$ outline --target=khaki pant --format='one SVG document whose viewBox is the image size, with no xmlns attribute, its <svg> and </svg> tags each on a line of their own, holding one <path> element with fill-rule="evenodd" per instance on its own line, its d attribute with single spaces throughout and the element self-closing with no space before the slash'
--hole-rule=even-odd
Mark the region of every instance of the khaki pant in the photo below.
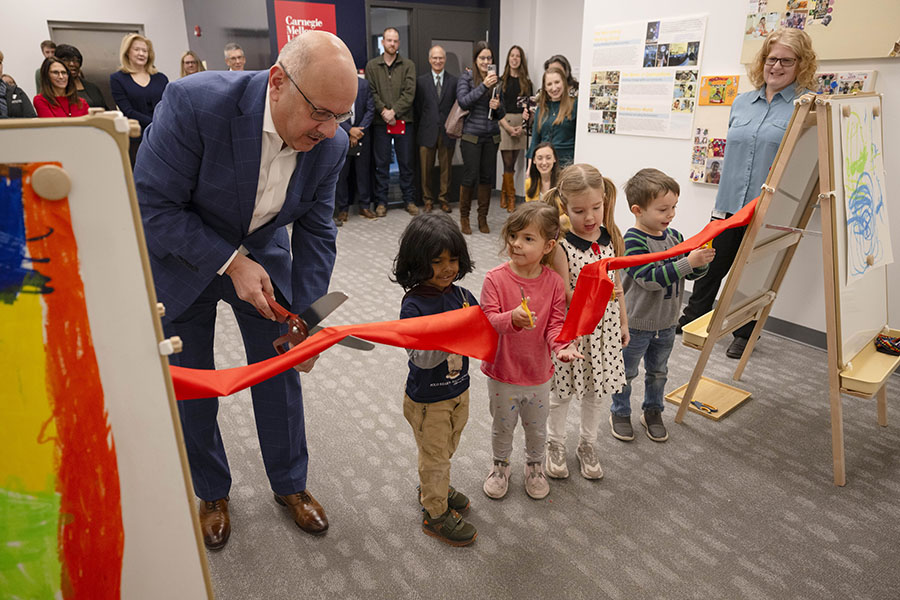
<svg viewBox="0 0 900 600">
<path fill-rule="evenodd" d="M 454 146 L 446 142 L 442 133 L 438 133 L 436 147 L 419 146 L 423 202 L 433 203 L 433 194 L 431 180 L 436 151 L 437 151 L 440 174 L 440 186 L 438 199 L 442 203 L 447 203 L 450 184 L 452 154 Z"/>
<path fill-rule="evenodd" d="M 446 512 L 450 481 L 450 460 L 457 447 L 461 433 L 467 421 L 469 412 L 469 392 L 467 390 L 458 397 L 433 403 L 415 403 L 408 395 L 404 396 L 403 413 L 413 430 L 418 449 L 418 468 L 421 490 L 422 504 L 432 517 L 437 517 Z"/>
</svg>

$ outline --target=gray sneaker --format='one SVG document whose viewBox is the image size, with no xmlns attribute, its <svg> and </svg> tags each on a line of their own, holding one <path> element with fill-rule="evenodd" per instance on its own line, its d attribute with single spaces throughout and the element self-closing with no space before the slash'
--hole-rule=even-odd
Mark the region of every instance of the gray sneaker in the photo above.
<svg viewBox="0 0 900 600">
<path fill-rule="evenodd" d="M 668 434 L 662 419 L 660 410 L 646 410 L 641 417 L 641 423 L 646 429 L 647 436 L 652 440 L 656 442 L 665 442 L 668 438 Z"/>
<path fill-rule="evenodd" d="M 525 488 L 528 495 L 534 499 L 543 499 L 549 494 L 550 488 L 549 483 L 544 474 L 541 462 L 538 462 L 525 464 Z"/>
<path fill-rule="evenodd" d="M 564 445 L 556 442 L 548 442 L 544 466 L 544 470 L 547 476 L 558 479 L 563 479 L 569 476 L 566 460 L 566 449 Z"/>
<path fill-rule="evenodd" d="M 633 428 L 631 422 L 630 417 L 622 417 L 612 414 L 610 416 L 610 422 L 612 430 L 612 435 L 617 439 L 624 441 L 632 441 L 634 438 Z"/>
<path fill-rule="evenodd" d="M 484 493 L 489 497 L 495 499 L 500 499 L 504 497 L 508 491 L 509 475 L 510 467 L 508 463 L 503 461 L 494 461 L 492 469 L 484 483 L 483 488 Z"/>
<path fill-rule="evenodd" d="M 576 455 L 579 461 L 581 475 L 585 478 L 591 480 L 598 480 L 603 478 L 603 471 L 593 445 L 582 440 L 579 444 L 576 450 Z"/>
</svg>

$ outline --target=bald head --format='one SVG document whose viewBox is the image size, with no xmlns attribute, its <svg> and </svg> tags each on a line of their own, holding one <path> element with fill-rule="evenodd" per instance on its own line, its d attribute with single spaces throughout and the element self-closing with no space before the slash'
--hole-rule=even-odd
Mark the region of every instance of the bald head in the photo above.
<svg viewBox="0 0 900 600">
<path fill-rule="evenodd" d="M 278 59 L 294 76 L 303 79 L 308 76 L 310 68 L 318 67 L 330 73 L 330 76 L 347 81 L 352 81 L 355 90 L 356 69 L 353 58 L 349 50 L 340 38 L 328 32 L 316 30 L 306 32 L 294 38 L 283 47 Z"/>
<path fill-rule="evenodd" d="M 296 150 L 307 151 L 324 138 L 333 137 L 338 127 L 337 121 L 326 114 L 339 115 L 350 111 L 356 97 L 358 86 L 358 79 L 353 58 L 346 46 L 336 35 L 322 31 L 308 31 L 294 38 L 283 47 L 277 63 L 269 70 L 269 88 L 271 115 L 277 132 L 287 144 Z M 312 117 L 326 112 L 325 121 Z"/>
</svg>

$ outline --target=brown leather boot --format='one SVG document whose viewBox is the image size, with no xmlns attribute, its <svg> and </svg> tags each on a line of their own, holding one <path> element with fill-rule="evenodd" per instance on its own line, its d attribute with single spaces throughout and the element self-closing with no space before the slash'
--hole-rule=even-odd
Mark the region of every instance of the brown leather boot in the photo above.
<svg viewBox="0 0 900 600">
<path fill-rule="evenodd" d="M 503 183 L 501 189 L 500 208 L 506 208 L 508 200 L 507 187 L 507 175 L 508 175 L 505 171 L 503 174 Z"/>
<path fill-rule="evenodd" d="M 479 184 L 477 194 L 478 204 L 477 208 L 478 214 L 478 223 L 479 231 L 483 233 L 491 233 L 487 223 L 487 215 L 489 210 L 492 188 L 492 184 Z"/>
<path fill-rule="evenodd" d="M 213 501 L 205 501 L 201 499 L 199 507 L 199 518 L 201 531 L 205 546 L 211 550 L 221 550 L 226 544 L 231 534 L 230 519 L 228 509 L 229 496 Z"/>
<path fill-rule="evenodd" d="M 459 201 L 460 217 L 460 226 L 462 233 L 468 235 L 472 233 L 469 221 L 469 216 L 472 200 L 472 196 L 473 188 L 469 186 L 460 185 Z"/>
<path fill-rule="evenodd" d="M 514 173 L 503 173 L 503 192 L 507 199 L 505 206 L 508 212 L 514 212 L 516 204 L 516 195 Z"/>
</svg>

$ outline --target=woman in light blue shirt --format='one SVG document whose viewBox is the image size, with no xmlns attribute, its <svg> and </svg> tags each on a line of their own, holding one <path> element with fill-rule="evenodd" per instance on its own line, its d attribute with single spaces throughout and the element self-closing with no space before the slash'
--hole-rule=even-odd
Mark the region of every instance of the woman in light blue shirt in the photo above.
<svg viewBox="0 0 900 600">
<path fill-rule="evenodd" d="M 728 218 L 758 196 L 772 165 L 793 112 L 793 100 L 813 87 L 817 62 L 810 38 L 804 31 L 796 29 L 778 29 L 767 36 L 748 73 L 750 80 L 758 89 L 738 95 L 731 109 L 723 167 L 712 220 Z M 712 242 L 717 253 L 706 276 L 694 282 L 693 292 L 679 321 L 679 328 L 711 310 L 722 281 L 726 276 L 739 249 L 746 227 L 726 230 Z M 733 340 L 725 353 L 732 358 L 740 358 L 756 323 L 751 322 L 735 331 Z"/>
</svg>

